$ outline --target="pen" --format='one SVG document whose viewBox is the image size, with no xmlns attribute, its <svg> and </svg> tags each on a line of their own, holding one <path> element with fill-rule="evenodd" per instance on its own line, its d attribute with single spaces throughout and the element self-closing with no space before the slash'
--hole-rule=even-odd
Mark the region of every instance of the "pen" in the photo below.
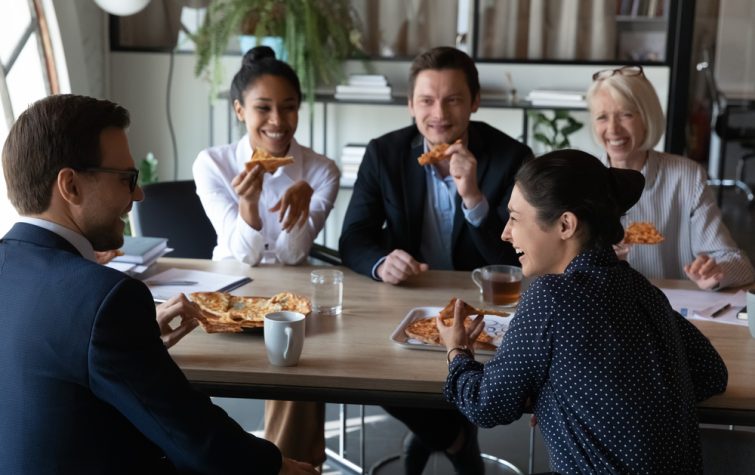
<svg viewBox="0 0 755 475">
<path fill-rule="evenodd" d="M 172 281 L 148 280 L 145 283 L 149 286 L 190 286 L 195 285 L 199 282 L 193 281 L 182 281 L 178 280 Z"/>
<path fill-rule="evenodd" d="M 711 314 L 711 317 L 716 317 L 720 315 L 731 307 L 731 305 L 727 303 L 720 308 L 715 311 Z"/>
</svg>

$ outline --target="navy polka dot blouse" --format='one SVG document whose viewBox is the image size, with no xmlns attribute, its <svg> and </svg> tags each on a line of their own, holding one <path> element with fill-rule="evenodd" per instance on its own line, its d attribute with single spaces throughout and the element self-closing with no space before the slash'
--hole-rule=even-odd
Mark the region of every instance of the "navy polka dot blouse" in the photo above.
<svg viewBox="0 0 755 475">
<path fill-rule="evenodd" d="M 561 473 L 693 473 L 703 471 L 695 403 L 725 390 L 728 372 L 721 358 L 706 338 L 692 325 L 672 310 L 663 293 L 625 263 L 618 261 L 612 250 L 586 250 L 572 261 L 563 274 L 543 276 L 535 280 L 523 295 L 515 316 L 497 354 L 484 365 L 460 353 L 452 362 L 444 390 L 446 398 L 473 422 L 483 427 L 506 424 L 518 419 L 530 405 L 537 418 L 550 455 L 552 469 Z"/>
</svg>

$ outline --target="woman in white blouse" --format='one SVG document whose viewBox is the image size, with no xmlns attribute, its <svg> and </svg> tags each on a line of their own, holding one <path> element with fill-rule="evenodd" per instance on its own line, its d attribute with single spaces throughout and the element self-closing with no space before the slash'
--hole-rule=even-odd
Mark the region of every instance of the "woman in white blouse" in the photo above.
<svg viewBox="0 0 755 475">
<path fill-rule="evenodd" d="M 335 200 L 339 184 L 340 172 L 333 161 L 297 143 L 294 137 L 297 127 L 301 93 L 298 77 L 288 64 L 276 59 L 272 49 L 263 45 L 247 51 L 242 61 L 242 66 L 233 79 L 230 92 L 237 118 L 246 125 L 247 134 L 236 143 L 208 148 L 200 152 L 192 167 L 198 194 L 206 212 L 218 235 L 218 242 L 213 254 L 213 260 L 234 259 L 256 266 L 264 256 L 277 259 L 281 263 L 295 265 L 305 260 L 315 238 L 322 228 Z M 243 165 L 251 159 L 253 149 L 260 147 L 274 156 L 293 156 L 294 163 L 280 168 L 270 175 L 258 164 L 248 172 Z"/>
<path fill-rule="evenodd" d="M 265 256 L 288 265 L 300 264 L 306 259 L 315 238 L 322 228 L 335 200 L 339 184 L 340 172 L 333 161 L 297 143 L 294 137 L 298 122 L 298 112 L 302 97 L 299 79 L 289 65 L 276 59 L 273 50 L 265 46 L 250 49 L 244 56 L 241 67 L 233 79 L 230 92 L 237 118 L 246 125 L 247 134 L 237 143 L 208 148 L 200 152 L 192 167 L 198 194 L 206 212 L 218 235 L 218 242 L 213 254 L 213 260 L 233 259 L 253 265 L 258 265 Z M 304 401 L 265 401 L 265 438 L 275 443 L 286 457 L 308 462 L 317 467 L 325 461 L 324 426 L 324 404 Z M 278 168 L 274 173 L 267 173 L 258 163 L 248 171 L 244 167 L 257 147 L 275 156 L 292 156 L 295 163 Z"/>
<path fill-rule="evenodd" d="M 620 244 L 615 247 L 617 254 L 648 278 L 690 279 L 702 289 L 715 289 L 746 284 L 755 280 L 755 273 L 747 256 L 737 247 L 723 221 L 712 192 L 708 186 L 706 173 L 699 164 L 687 158 L 653 150 L 665 131 L 665 120 L 657 94 L 639 66 L 626 66 L 595 73 L 587 97 L 595 139 L 607 152 L 600 158 L 607 166 L 641 171 L 647 181 L 641 198 L 622 220 L 624 225 L 640 221 L 653 223 L 666 240 L 658 245 L 634 245 Z"/>
</svg>

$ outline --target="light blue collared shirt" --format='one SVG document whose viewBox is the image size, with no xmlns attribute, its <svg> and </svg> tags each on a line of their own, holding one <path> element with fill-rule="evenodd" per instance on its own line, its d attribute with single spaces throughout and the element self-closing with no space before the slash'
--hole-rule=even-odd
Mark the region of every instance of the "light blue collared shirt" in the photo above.
<svg viewBox="0 0 755 475">
<path fill-rule="evenodd" d="M 96 262 L 95 252 L 91 243 L 83 236 L 61 225 L 44 219 L 22 216 L 16 221 L 37 226 L 59 235 L 77 249 L 80 254 L 85 258 L 91 261 Z"/>
<path fill-rule="evenodd" d="M 453 177 L 449 175 L 443 179 L 435 164 L 424 165 L 427 192 L 425 198 L 422 228 L 422 241 L 420 245 L 421 258 L 431 269 L 446 270 L 453 270 L 452 239 L 454 219 L 456 208 L 457 189 Z M 479 226 L 487 215 L 489 210 L 489 203 L 483 194 L 483 199 L 471 209 L 467 209 L 462 203 L 462 211 L 466 221 L 475 227 Z M 372 277 L 378 281 L 377 269 L 385 260 L 387 256 L 384 256 L 375 263 L 372 270 Z M 424 153 L 430 149 L 428 143 L 424 139 Z"/>
</svg>

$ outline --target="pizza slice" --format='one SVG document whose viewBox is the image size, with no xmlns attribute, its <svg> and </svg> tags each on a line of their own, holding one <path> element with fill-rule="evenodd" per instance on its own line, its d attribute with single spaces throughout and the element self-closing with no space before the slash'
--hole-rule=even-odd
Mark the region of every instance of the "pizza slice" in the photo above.
<svg viewBox="0 0 755 475">
<path fill-rule="evenodd" d="M 306 315 L 310 313 L 312 309 L 310 300 L 308 298 L 289 292 L 281 292 L 270 298 L 270 304 L 279 304 L 283 310 L 294 311 Z"/>
<path fill-rule="evenodd" d="M 245 167 L 247 171 L 251 170 L 255 163 L 260 163 L 266 172 L 273 173 L 281 166 L 289 165 L 294 162 L 294 158 L 292 156 L 278 157 L 273 156 L 268 152 L 259 147 L 254 150 L 250 161 L 246 162 Z"/>
<path fill-rule="evenodd" d="M 192 301 L 196 303 L 202 313 L 211 318 L 229 318 L 229 310 L 231 306 L 231 295 L 224 292 L 192 292 L 189 297 Z"/>
<path fill-rule="evenodd" d="M 437 145 L 427 152 L 424 153 L 418 157 L 418 163 L 422 166 L 429 164 L 433 164 L 451 158 L 444 154 L 450 145 L 451 144 L 442 143 Z M 460 139 L 454 142 L 454 144 L 462 142 Z"/>
<path fill-rule="evenodd" d="M 454 311 L 455 305 L 457 298 L 453 297 L 450 301 L 439 313 L 440 316 L 445 319 L 448 318 L 453 319 L 454 315 Z M 485 314 L 482 310 L 476 308 L 463 301 L 462 302 L 463 305 L 462 310 L 462 316 L 467 317 L 473 315 Z"/>
<path fill-rule="evenodd" d="M 626 228 L 625 232 L 624 243 L 631 244 L 657 244 L 663 242 L 665 238 L 651 222 L 633 222 Z"/>
<path fill-rule="evenodd" d="M 426 344 L 441 345 L 442 341 L 436 323 L 437 317 L 431 317 L 416 319 L 405 328 L 405 334 L 409 337 L 417 340 Z M 477 338 L 473 345 L 476 349 L 495 350 L 496 346 L 492 343 L 493 339 L 484 329 Z M 444 325 L 449 326 L 452 324 L 453 318 L 444 317 L 440 317 Z M 466 318 L 465 323 L 465 327 L 469 328 L 473 323 L 473 318 Z"/>
</svg>

